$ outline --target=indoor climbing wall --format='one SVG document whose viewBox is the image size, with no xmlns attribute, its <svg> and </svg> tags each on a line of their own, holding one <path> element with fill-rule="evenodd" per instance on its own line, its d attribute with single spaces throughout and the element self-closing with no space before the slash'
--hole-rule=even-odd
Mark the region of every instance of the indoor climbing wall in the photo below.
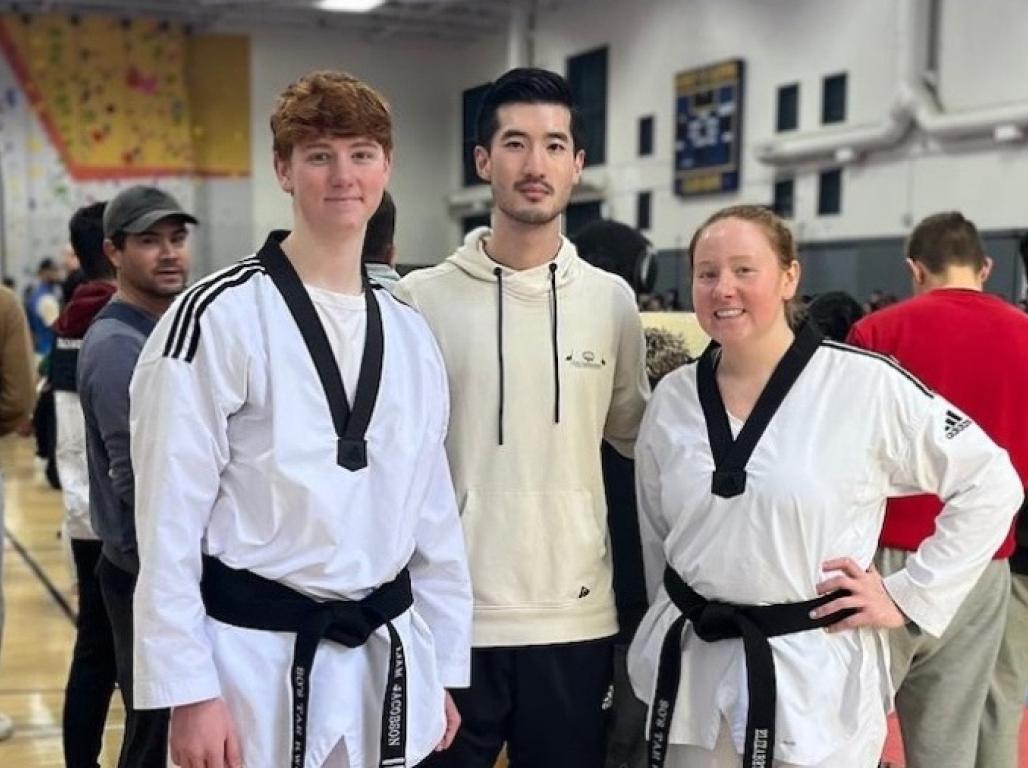
<svg viewBox="0 0 1028 768">
<path fill-rule="evenodd" d="M 6 16 L 0 23 L 0 44 L 51 140 L 75 178 L 104 178 L 112 175 L 190 173 L 193 161 L 185 80 L 185 34 L 181 27 L 144 19 L 124 21 L 108 17 Z"/>
<path fill-rule="evenodd" d="M 3 191 L 2 249 L 5 273 L 24 281 L 41 258 L 55 255 L 66 240 L 66 222 L 77 206 L 108 197 L 129 183 L 154 183 L 170 191 L 188 208 L 194 208 L 197 199 L 208 199 L 201 186 L 216 183 L 217 177 L 243 178 L 249 175 L 249 94 L 237 84 L 248 81 L 248 50 L 246 38 L 190 36 L 181 27 L 147 19 L 125 20 L 102 16 L 76 17 L 53 15 L 0 17 L 0 165 Z M 190 81 L 205 72 L 218 74 L 196 89 Z"/>
</svg>

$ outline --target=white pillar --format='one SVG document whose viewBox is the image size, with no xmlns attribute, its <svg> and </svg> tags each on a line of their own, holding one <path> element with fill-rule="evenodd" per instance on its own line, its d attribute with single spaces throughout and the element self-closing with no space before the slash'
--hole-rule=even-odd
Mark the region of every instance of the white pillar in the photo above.
<svg viewBox="0 0 1028 768">
<path fill-rule="evenodd" d="M 508 26 L 507 47 L 507 69 L 530 66 L 532 62 L 531 43 L 531 13 L 525 2 L 512 2 Z"/>
</svg>

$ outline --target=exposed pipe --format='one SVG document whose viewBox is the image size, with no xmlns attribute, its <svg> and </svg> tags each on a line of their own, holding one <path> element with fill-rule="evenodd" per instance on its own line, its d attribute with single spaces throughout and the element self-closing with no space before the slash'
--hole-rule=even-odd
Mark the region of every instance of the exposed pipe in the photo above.
<svg viewBox="0 0 1028 768">
<path fill-rule="evenodd" d="M 894 145 L 907 133 L 913 119 L 914 101 L 913 95 L 908 87 L 901 87 L 893 101 L 886 120 L 879 124 L 832 132 L 827 132 L 778 140 L 758 147 L 756 151 L 758 159 L 767 164 L 778 165 L 790 164 L 830 157 L 835 161 L 843 164 L 852 162 L 868 152 Z"/>
<path fill-rule="evenodd" d="M 942 27 L 940 0 L 920 0 L 927 3 L 927 8 L 913 7 L 911 11 L 916 25 L 922 22 L 927 35 L 913 38 L 913 58 L 917 67 L 910 82 L 916 83 L 915 119 L 919 128 L 929 136 L 941 140 L 947 140 L 986 135 L 991 135 L 995 141 L 1015 141 L 1023 136 L 1022 126 L 1028 125 L 1028 104 L 1015 104 L 958 112 L 947 111 L 941 101 L 938 88 L 941 31 Z M 905 0 L 913 5 L 917 0 Z M 922 52 L 921 44 L 927 45 Z"/>
<path fill-rule="evenodd" d="M 989 135 L 994 141 L 1020 141 L 1028 124 L 1028 103 L 1000 106 L 961 112 L 946 112 L 939 103 L 937 85 L 939 6 L 934 0 L 898 0 L 897 5 L 897 91 L 884 121 L 878 124 L 846 129 L 803 134 L 777 139 L 756 148 L 757 159 L 772 166 L 827 159 L 843 164 L 855 161 L 869 152 L 889 148 L 899 143 L 913 125 L 932 138 L 946 140 Z"/>
<path fill-rule="evenodd" d="M 905 136 L 912 122 L 915 110 L 915 94 L 909 85 L 916 67 L 912 59 L 911 42 L 924 26 L 919 24 L 917 0 L 897 0 L 897 22 L 895 26 L 895 41 L 897 53 L 897 81 L 899 85 L 884 122 L 852 128 L 813 132 L 775 140 L 758 147 L 756 153 L 759 160 L 770 165 L 782 165 L 829 158 L 838 163 L 853 162 L 868 152 L 889 147 L 897 143 Z"/>
<path fill-rule="evenodd" d="M 964 112 L 944 113 L 936 109 L 922 100 L 917 107 L 916 120 L 920 128 L 929 135 L 940 140 L 966 138 L 986 134 L 991 135 L 996 140 L 1007 140 L 1023 127 L 1028 125 L 1028 104 L 1015 104 Z"/>
<path fill-rule="evenodd" d="M 936 104 L 941 108 L 941 102 L 938 93 L 941 27 L 941 0 L 927 0 L 928 4 L 926 28 L 927 34 L 925 55 L 922 59 L 923 67 L 922 82 Z"/>
</svg>

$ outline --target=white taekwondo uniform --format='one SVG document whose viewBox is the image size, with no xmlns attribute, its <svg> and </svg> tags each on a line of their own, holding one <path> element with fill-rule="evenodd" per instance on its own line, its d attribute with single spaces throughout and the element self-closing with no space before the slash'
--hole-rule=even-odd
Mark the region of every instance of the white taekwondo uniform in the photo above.
<svg viewBox="0 0 1028 768">
<path fill-rule="evenodd" d="M 291 675 L 296 633 L 245 628 L 210 618 L 201 594 L 202 555 L 285 586 L 315 600 L 359 600 L 408 569 L 414 605 L 355 648 L 322 640 L 310 669 L 305 766 L 318 766 L 344 752 L 349 768 L 381 764 L 386 671 L 391 672 L 393 631 L 401 644 L 406 668 L 406 763 L 413 766 L 434 748 L 444 731 L 443 688 L 469 684 L 471 596 L 463 541 L 443 442 L 448 418 L 447 379 L 437 345 L 421 317 L 382 290 L 364 289 L 367 314 L 341 296 L 339 308 L 321 291 L 306 291 L 278 244 L 286 233 L 277 232 L 257 254 L 202 281 L 178 298 L 161 320 L 141 354 L 131 387 L 131 429 L 141 570 L 135 596 L 135 691 L 137 708 L 173 707 L 222 696 L 229 704 L 248 768 L 294 765 Z M 357 387 L 354 358 L 364 346 Z"/>
<path fill-rule="evenodd" d="M 742 458 L 743 486 L 717 496 L 714 457 L 742 442 L 743 423 L 726 412 L 714 376 L 718 352 L 713 344 L 702 359 L 667 376 L 654 393 L 641 426 L 636 451 L 638 502 L 650 607 L 630 648 L 629 669 L 635 692 L 646 702 L 653 702 L 662 645 L 672 623 L 682 615 L 662 582 L 666 564 L 702 598 L 749 606 L 804 602 L 816 598 L 822 562 L 847 555 L 865 569 L 872 563 L 888 497 L 933 491 L 947 502 L 934 533 L 909 560 L 906 569 L 884 579 L 888 592 L 906 616 L 926 632 L 939 636 L 1004 537 L 1024 492 L 1005 452 L 950 403 L 931 392 L 887 358 L 826 340 L 808 328 L 800 331 L 787 357 L 806 343 L 809 357 L 793 364 L 794 375 L 777 410 L 761 397 L 746 423 L 767 423 L 750 456 Z M 885 714 L 892 704 L 885 631 L 865 628 L 830 634 L 818 629 L 769 638 L 777 679 L 775 759 L 792 764 L 867 767 L 852 746 L 870 738 L 865 755 L 881 749 Z M 742 754 L 750 699 L 742 639 L 703 641 L 689 622 L 681 636 L 681 675 L 668 734 L 671 746 L 686 744 L 713 750 L 724 718 L 737 751 Z"/>
</svg>

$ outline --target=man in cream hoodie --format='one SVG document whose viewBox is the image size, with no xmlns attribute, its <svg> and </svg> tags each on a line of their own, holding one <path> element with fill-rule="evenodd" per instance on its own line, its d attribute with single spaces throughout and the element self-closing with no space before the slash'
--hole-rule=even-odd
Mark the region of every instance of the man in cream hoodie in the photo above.
<svg viewBox="0 0 1028 768">
<path fill-rule="evenodd" d="M 585 162 L 569 88 L 561 76 L 538 69 L 515 69 L 494 82 L 483 99 L 477 127 L 476 168 L 493 193 L 492 227 L 471 231 L 460 249 L 438 266 L 411 274 L 397 285 L 396 295 L 421 310 L 439 342 L 447 367 L 452 403 L 447 449 L 461 512 L 475 599 L 471 689 L 453 692 L 464 721 L 451 750 L 436 754 L 425 764 L 437 768 L 491 768 L 505 741 L 512 768 L 593 768 L 603 764 L 612 675 L 612 640 L 617 630 L 600 453 L 603 438 L 630 457 L 648 392 L 644 339 L 631 288 L 622 280 L 584 263 L 560 231 L 561 215 Z"/>
</svg>

